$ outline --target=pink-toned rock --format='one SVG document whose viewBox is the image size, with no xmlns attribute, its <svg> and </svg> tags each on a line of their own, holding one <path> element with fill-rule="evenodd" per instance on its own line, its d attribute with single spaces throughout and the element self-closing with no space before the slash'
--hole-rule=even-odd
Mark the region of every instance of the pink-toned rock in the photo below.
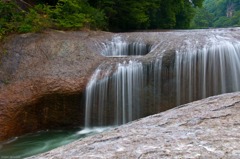
<svg viewBox="0 0 240 159">
<path fill-rule="evenodd" d="M 0 68 L 0 141 L 12 137 L 35 131 L 42 129 L 68 126 L 81 125 L 83 117 L 82 113 L 84 108 L 81 108 L 81 99 L 87 83 L 92 73 L 95 69 L 105 58 L 99 54 L 92 48 L 93 42 L 92 38 L 105 33 L 97 32 L 70 32 L 48 31 L 40 34 L 26 34 L 13 36 L 8 39 L 2 47 L 1 51 Z"/>
</svg>

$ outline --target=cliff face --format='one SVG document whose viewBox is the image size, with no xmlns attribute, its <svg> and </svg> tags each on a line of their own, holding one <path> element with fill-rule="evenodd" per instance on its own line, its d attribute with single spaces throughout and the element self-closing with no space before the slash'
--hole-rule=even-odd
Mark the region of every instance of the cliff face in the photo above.
<svg viewBox="0 0 240 159">
<path fill-rule="evenodd" d="M 90 76 L 99 63 L 103 61 L 104 57 L 97 53 L 91 48 L 94 36 L 105 33 L 83 32 L 64 32 L 51 31 L 39 34 L 26 34 L 14 36 L 9 38 L 2 47 L 1 51 L 0 74 L 0 140 L 41 129 L 52 128 L 67 126 L 81 125 L 83 117 L 80 113 L 85 111 L 81 106 L 82 96 L 87 82 Z"/>
</svg>

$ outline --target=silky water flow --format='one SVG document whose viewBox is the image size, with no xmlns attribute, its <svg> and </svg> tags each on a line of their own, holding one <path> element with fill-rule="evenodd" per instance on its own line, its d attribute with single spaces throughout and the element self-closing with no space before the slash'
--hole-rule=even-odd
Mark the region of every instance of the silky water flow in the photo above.
<svg viewBox="0 0 240 159">
<path fill-rule="evenodd" d="M 88 84 L 86 89 L 85 120 L 85 127 L 103 126 L 110 125 L 120 125 L 136 119 L 168 109 L 178 105 L 187 103 L 196 100 L 223 93 L 238 91 L 240 90 L 240 84 L 239 80 L 240 74 L 240 42 L 232 42 L 225 39 L 218 41 L 211 41 L 210 45 L 204 45 L 200 48 L 193 48 L 190 42 L 183 48 L 176 49 L 170 66 L 166 66 L 164 59 L 164 53 L 149 62 L 143 62 L 137 59 L 126 60 L 117 64 L 101 64 L 96 70 Z M 120 37 L 114 37 L 112 41 L 104 43 L 102 54 L 111 57 L 111 56 L 132 55 L 145 55 L 147 50 L 151 52 L 151 45 L 144 44 L 141 40 L 135 43 L 129 43 Z"/>
<path fill-rule="evenodd" d="M 15 138 L 6 142 L 0 143 L 0 153 L 3 157 L 14 156 L 21 158 L 47 151 L 54 148 L 68 143 L 83 137 L 104 131 L 110 127 L 120 125 L 148 115 L 154 114 L 175 107 L 175 106 L 214 95 L 236 91 L 240 91 L 240 84 L 239 80 L 240 74 L 240 42 L 237 37 L 238 32 L 224 30 L 222 31 L 207 31 L 156 33 L 144 33 L 142 37 L 151 39 L 156 38 L 156 42 L 149 44 L 145 43 L 143 39 L 139 38 L 135 41 L 130 41 L 121 36 L 114 36 L 113 39 L 105 42 L 97 43 L 102 55 L 111 58 L 117 58 L 120 62 L 106 63 L 101 64 L 95 71 L 90 80 L 86 89 L 85 104 L 85 124 L 82 130 L 77 129 L 65 131 L 64 130 L 54 131 L 43 131 Z"/>
</svg>

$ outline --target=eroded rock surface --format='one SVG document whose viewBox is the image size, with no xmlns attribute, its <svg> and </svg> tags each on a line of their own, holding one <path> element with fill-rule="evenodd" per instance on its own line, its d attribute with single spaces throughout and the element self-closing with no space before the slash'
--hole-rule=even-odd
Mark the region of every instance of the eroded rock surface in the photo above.
<svg viewBox="0 0 240 159">
<path fill-rule="evenodd" d="M 31 158 L 45 159 L 46 158 L 50 159 L 81 158 L 149 158 L 218 158 L 233 159 L 240 158 L 240 149 L 239 145 L 240 141 L 240 93 L 233 93 L 212 97 L 181 106 L 152 116 L 147 117 L 94 136 L 88 137 L 65 146 L 56 149 L 46 153 L 32 157 Z"/>
<path fill-rule="evenodd" d="M 83 122 L 83 108 L 81 106 L 81 99 L 87 83 L 92 73 L 99 64 L 106 59 L 92 47 L 94 42 L 94 37 L 107 33 L 95 32 L 73 32 L 45 31 L 47 32 L 36 34 L 25 34 L 14 36 L 7 40 L 1 50 L 0 67 L 0 141 L 8 138 L 43 129 L 79 125 Z"/>
</svg>

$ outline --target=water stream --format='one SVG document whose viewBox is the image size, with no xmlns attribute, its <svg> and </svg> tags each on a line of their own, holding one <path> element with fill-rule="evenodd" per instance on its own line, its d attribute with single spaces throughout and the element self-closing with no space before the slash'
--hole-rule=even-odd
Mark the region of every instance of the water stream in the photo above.
<svg viewBox="0 0 240 159">
<path fill-rule="evenodd" d="M 185 103 L 215 95 L 240 90 L 240 42 L 238 35 L 234 36 L 224 31 L 203 31 L 189 32 L 179 31 L 181 32 L 159 33 L 143 33 L 138 36 L 135 41 L 120 35 L 115 36 L 111 39 L 97 44 L 102 55 L 112 58 L 118 57 L 119 61 L 115 59 L 114 62 L 107 63 L 103 62 L 94 72 L 87 86 L 85 94 L 85 127 L 83 131 L 78 130 L 44 131 L 33 134 L 29 134 L 0 144 L 0 154 L 3 156 L 18 156 L 25 157 L 40 153 L 73 141 L 80 138 L 103 131 L 105 129 L 96 129 L 95 127 L 117 126 L 134 120 L 143 117 L 163 111 Z M 126 58 L 121 59 L 122 55 Z"/>
<path fill-rule="evenodd" d="M 148 48 L 149 55 L 153 54 L 153 52 L 158 53 L 162 52 L 162 54 L 155 54 L 153 58 L 147 55 L 140 58 L 130 58 L 122 62 L 116 62 L 115 64 L 103 63 L 97 68 L 88 85 L 86 91 L 86 98 L 85 127 L 95 126 L 120 125 L 136 119 L 160 112 L 176 106 L 211 96 L 229 92 L 240 91 L 240 41 L 233 38 L 222 36 L 217 32 L 209 32 L 204 41 L 200 41 L 200 39 L 186 38 L 182 41 L 174 44 L 179 47 L 174 48 L 164 45 L 164 52 L 160 42 L 154 45 L 144 44 L 143 40 L 138 40 L 134 45 L 135 50 L 142 50 L 140 55 L 147 50 L 145 46 L 153 46 Z M 123 38 L 114 36 L 111 42 L 103 43 L 102 53 L 111 57 L 126 55 L 133 56 L 131 49 L 127 49 L 134 43 Z"/>
<path fill-rule="evenodd" d="M 0 159 L 6 158 L 7 159 L 12 158 L 16 159 L 15 158 L 19 159 L 45 152 L 60 146 L 65 145 L 74 141 L 78 139 L 82 138 L 102 132 L 107 130 L 111 128 L 109 127 L 94 127 L 96 128 L 88 129 L 82 129 L 78 128 L 69 130 L 52 130 L 40 131 L 35 133 L 27 134 L 23 136 L 13 138 L 7 141 L 0 143 Z"/>
</svg>

